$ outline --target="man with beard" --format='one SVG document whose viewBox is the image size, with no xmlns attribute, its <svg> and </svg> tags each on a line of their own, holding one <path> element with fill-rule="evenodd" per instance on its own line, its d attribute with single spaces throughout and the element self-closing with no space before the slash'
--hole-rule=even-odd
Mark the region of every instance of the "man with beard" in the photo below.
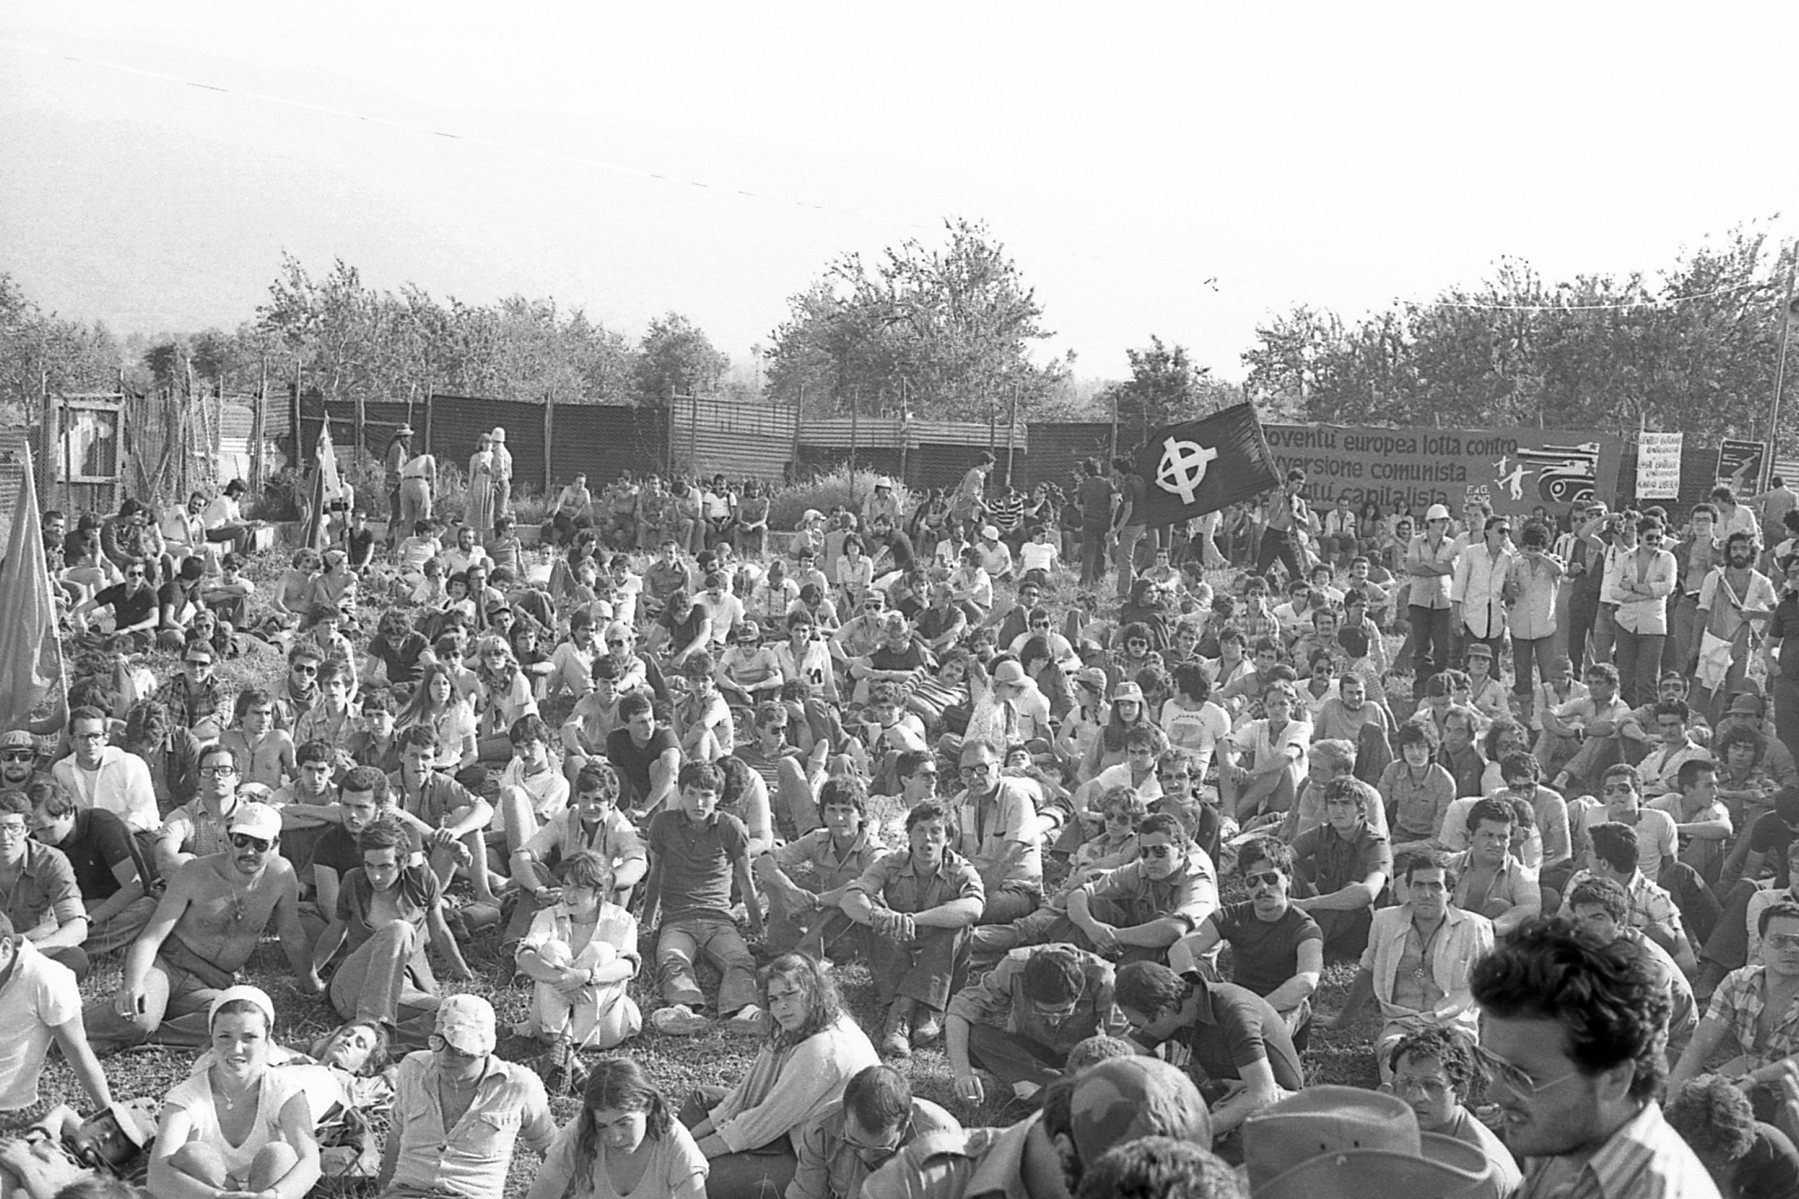
<svg viewBox="0 0 1799 1199">
<path fill-rule="evenodd" d="M 0 793 L 26 790 L 34 775 L 37 754 L 35 738 L 25 729 L 16 729 L 0 734 Z"/>
<path fill-rule="evenodd" d="M 173 876 L 153 918 L 128 951 L 117 995 L 88 1004 L 83 1017 L 97 1053 L 113 1052 L 154 1039 L 170 1045 L 201 1046 L 209 1041 L 207 1010 L 220 992 L 234 983 L 273 919 L 300 990 L 310 996 L 323 990 L 310 964 L 311 946 L 300 919 L 297 879 L 291 866 L 279 855 L 280 815 L 260 802 L 239 804 L 229 827 L 230 849 L 186 862 Z"/>
<path fill-rule="evenodd" d="M 1707 502 L 1695 506 L 1691 512 L 1688 536 L 1674 550 L 1678 567 L 1677 584 L 1671 607 L 1668 652 L 1664 654 L 1663 670 L 1679 669 L 1699 647 L 1702 622 L 1698 614 L 1698 600 L 1708 575 L 1725 561 L 1725 546 L 1717 537 L 1717 510 Z"/>
<path fill-rule="evenodd" d="M 1725 562 L 1707 573 L 1696 602 L 1699 631 L 1684 663 L 1686 671 L 1695 678 L 1693 702 L 1713 723 L 1719 718 L 1723 697 L 1735 692 L 1746 677 L 1749 651 L 1761 625 L 1773 614 L 1777 600 L 1772 580 L 1753 567 L 1755 546 L 1752 534 L 1732 533 L 1725 542 Z"/>
<path fill-rule="evenodd" d="M 1620 945 L 1602 946 L 1584 933 L 1548 920 L 1527 922 L 1473 966 L 1469 985 L 1481 1012 L 1480 1058 L 1489 1080 L 1487 1098 L 1499 1105 L 1506 1144 L 1526 1165 L 1523 1194 L 1657 1195 L 1709 1199 L 1719 1194 L 1700 1161 L 1664 1120 L 1656 1098 L 1666 1073 L 1663 1043 L 1670 1005 L 1663 987 L 1637 955 Z"/>
<path fill-rule="evenodd" d="M 1791 554 L 1783 562 L 1784 588 L 1764 642 L 1763 657 L 1775 701 L 1775 726 L 1779 743 L 1790 753 L 1799 745 L 1799 649 L 1789 653 L 1788 646 L 1799 642 L 1799 554 Z"/>
</svg>

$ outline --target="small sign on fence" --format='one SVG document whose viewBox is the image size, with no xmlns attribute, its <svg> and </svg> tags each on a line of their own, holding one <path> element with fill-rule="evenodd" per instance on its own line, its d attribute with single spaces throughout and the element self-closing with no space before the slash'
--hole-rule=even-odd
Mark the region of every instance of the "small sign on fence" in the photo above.
<svg viewBox="0 0 1799 1199">
<path fill-rule="evenodd" d="M 1751 495 L 1760 491 L 1766 469 L 1767 447 L 1763 442 L 1724 438 L 1719 447 L 1716 477 L 1718 484 L 1730 486 L 1739 497 Z"/>
</svg>

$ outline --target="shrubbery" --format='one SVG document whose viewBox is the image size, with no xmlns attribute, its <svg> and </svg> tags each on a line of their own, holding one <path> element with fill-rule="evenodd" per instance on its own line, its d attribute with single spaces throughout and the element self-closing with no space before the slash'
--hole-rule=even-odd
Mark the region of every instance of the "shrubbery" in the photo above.
<svg viewBox="0 0 1799 1199">
<path fill-rule="evenodd" d="M 805 482 L 779 487 L 772 495 L 769 526 L 772 530 L 794 530 L 808 508 L 827 513 L 833 506 L 842 505 L 859 514 L 863 504 L 872 494 L 876 478 L 887 478 L 869 470 L 855 471 L 853 488 L 847 467 L 840 467 Z M 914 508 L 914 500 L 905 484 L 889 479 L 904 511 L 909 512 Z"/>
</svg>

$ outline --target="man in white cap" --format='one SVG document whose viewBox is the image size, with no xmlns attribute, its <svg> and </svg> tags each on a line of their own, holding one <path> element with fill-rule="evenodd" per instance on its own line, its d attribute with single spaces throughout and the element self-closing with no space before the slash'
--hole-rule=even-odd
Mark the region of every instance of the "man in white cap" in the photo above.
<svg viewBox="0 0 1799 1199">
<path fill-rule="evenodd" d="M 119 990 L 112 999 L 90 1002 L 84 1016 L 97 1051 L 105 1054 L 154 1039 L 166 1044 L 196 1046 L 208 1042 L 207 1008 L 220 991 L 234 984 L 272 919 L 302 993 L 319 994 L 324 987 L 311 965 L 311 944 L 301 921 L 297 878 L 292 866 L 279 853 L 281 818 L 277 810 L 261 802 L 238 803 L 228 825 L 229 848 L 185 862 L 173 875 L 153 917 L 127 953 Z"/>
<path fill-rule="evenodd" d="M 541 1079 L 528 1067 L 509 1063 L 493 1055 L 497 1037 L 496 1013 L 488 1000 L 466 993 L 446 998 L 437 1013 L 430 1049 L 410 1053 L 397 1068 L 392 1122 L 385 1141 L 379 1180 L 383 1199 L 490 1199 L 504 1190 L 517 1140 L 541 1155 L 558 1132 Z"/>
<path fill-rule="evenodd" d="M 1446 506 L 1440 503 L 1429 506 L 1425 519 L 1425 531 L 1414 537 L 1405 555 L 1405 572 L 1410 578 L 1409 612 L 1414 650 L 1413 672 L 1419 684 L 1448 668 L 1450 657 L 1452 587 L 1458 550 L 1457 542 L 1448 535 L 1450 516 Z"/>
<path fill-rule="evenodd" d="M 509 515 L 509 503 L 513 471 L 513 460 L 506 443 L 506 429 L 497 425 L 490 434 L 490 450 L 493 461 L 493 516 Z"/>
<path fill-rule="evenodd" d="M 1011 551 L 1001 539 L 1001 533 L 997 526 L 990 524 L 982 527 L 980 531 L 980 541 L 976 548 L 980 555 L 982 567 L 993 580 L 1011 578 L 1014 568 Z"/>
</svg>

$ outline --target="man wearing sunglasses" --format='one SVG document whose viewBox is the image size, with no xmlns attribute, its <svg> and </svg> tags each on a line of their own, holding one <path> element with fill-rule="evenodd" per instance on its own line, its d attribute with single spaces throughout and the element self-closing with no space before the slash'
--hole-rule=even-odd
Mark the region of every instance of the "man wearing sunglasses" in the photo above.
<svg viewBox="0 0 1799 1199">
<path fill-rule="evenodd" d="M 547 1151 L 557 1131 L 541 1078 L 529 1067 L 508 1063 L 492 1054 L 497 1041 L 497 1017 L 489 1001 L 467 993 L 448 997 L 438 1009 L 429 1049 L 409 1054 L 396 1069 L 393 1121 L 385 1142 L 379 1182 L 382 1196 L 442 1199 L 485 1199 L 502 1193 L 518 1141 L 539 1155 Z"/>
<path fill-rule="evenodd" d="M 1502 1135 L 1511 1151 L 1525 1165 L 1523 1195 L 1659 1195 L 1709 1199 L 1719 1193 L 1696 1155 L 1664 1120 L 1657 1098 L 1667 1071 L 1663 1048 L 1670 1004 L 1664 988 L 1636 955 L 1620 945 L 1602 945 L 1585 933 L 1548 919 L 1523 924 L 1474 965 L 1468 983 L 1480 1011 L 1481 1039 L 1478 1054 L 1488 1080 L 1487 1099 L 1500 1107 Z"/>
<path fill-rule="evenodd" d="M 239 977 L 272 920 L 302 994 L 318 995 L 323 989 L 311 965 L 311 944 L 301 920 L 297 876 L 279 852 L 281 816 L 265 803 L 237 803 L 228 826 L 229 848 L 184 862 L 174 873 L 153 917 L 126 954 L 120 987 L 114 996 L 89 1002 L 83 1016 L 97 1054 L 111 1053 L 153 1040 L 168 1045 L 195 1047 L 209 1043 L 208 1010 L 213 1000 Z M 206 767 L 216 769 L 219 757 L 206 758 Z"/>
<path fill-rule="evenodd" d="M 24 729 L 16 729 L 0 734 L 0 793 L 15 791 L 23 792 L 30 783 L 34 774 L 37 756 L 35 739 L 30 732 Z"/>
<path fill-rule="evenodd" d="M 74 610 L 71 619 L 78 629 L 88 629 L 90 615 L 104 609 L 110 611 L 112 635 L 126 638 L 138 648 L 148 649 L 154 638 L 159 618 L 156 589 L 150 583 L 151 566 L 146 559 L 130 559 L 122 567 L 123 581 L 101 589 Z"/>
</svg>

